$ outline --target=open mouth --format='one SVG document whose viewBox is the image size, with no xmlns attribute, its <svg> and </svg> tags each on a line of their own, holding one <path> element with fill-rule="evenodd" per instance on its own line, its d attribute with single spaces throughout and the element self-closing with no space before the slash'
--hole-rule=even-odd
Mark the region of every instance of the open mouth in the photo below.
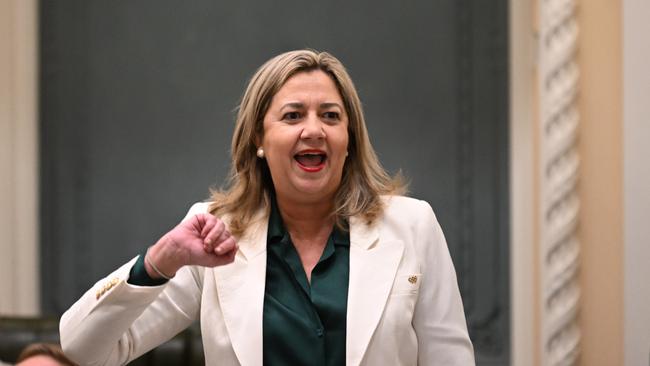
<svg viewBox="0 0 650 366">
<path fill-rule="evenodd" d="M 298 163 L 300 167 L 308 171 L 316 171 L 322 169 L 327 158 L 327 156 L 324 152 L 320 151 L 303 151 L 293 156 Z"/>
</svg>

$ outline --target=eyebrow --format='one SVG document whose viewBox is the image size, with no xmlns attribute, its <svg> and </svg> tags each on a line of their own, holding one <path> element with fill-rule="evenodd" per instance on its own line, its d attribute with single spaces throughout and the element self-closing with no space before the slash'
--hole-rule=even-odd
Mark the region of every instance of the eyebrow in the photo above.
<svg viewBox="0 0 650 366">
<path fill-rule="evenodd" d="M 320 104 L 320 108 L 325 109 L 333 107 L 337 107 L 341 109 L 344 109 L 338 103 L 330 102 L 325 102 L 327 103 L 322 103 Z"/>
<path fill-rule="evenodd" d="M 300 109 L 304 108 L 304 104 L 299 102 L 291 102 L 284 105 L 279 109 L 282 110 L 283 110 L 287 108 L 293 108 Z"/>
<path fill-rule="evenodd" d="M 291 102 L 282 106 L 280 110 L 282 110 L 286 108 L 291 108 L 302 109 L 305 107 L 303 103 L 299 102 Z M 325 109 L 333 107 L 337 107 L 341 109 L 343 109 L 341 105 L 337 103 L 333 102 L 324 102 L 319 105 L 320 109 Z"/>
</svg>

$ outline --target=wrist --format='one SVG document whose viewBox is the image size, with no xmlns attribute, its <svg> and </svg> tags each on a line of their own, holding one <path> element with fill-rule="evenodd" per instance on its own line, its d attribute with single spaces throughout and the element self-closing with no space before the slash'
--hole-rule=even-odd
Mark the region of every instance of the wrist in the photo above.
<svg viewBox="0 0 650 366">
<path fill-rule="evenodd" d="M 175 256 L 169 250 L 168 246 L 158 243 L 150 247 L 146 250 L 144 261 L 145 269 L 150 277 L 156 279 L 163 278 L 168 280 L 174 277 L 176 273 L 182 266 L 175 261 Z"/>
</svg>

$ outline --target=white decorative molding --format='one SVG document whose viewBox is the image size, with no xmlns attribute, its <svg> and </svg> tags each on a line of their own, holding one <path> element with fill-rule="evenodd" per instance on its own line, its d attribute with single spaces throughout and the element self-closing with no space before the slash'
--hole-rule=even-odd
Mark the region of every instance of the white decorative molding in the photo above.
<svg viewBox="0 0 650 366">
<path fill-rule="evenodd" d="M 538 37 L 539 151 L 539 247 L 540 303 L 539 309 L 541 365 L 573 365 L 577 363 L 580 347 L 580 332 L 577 319 L 580 294 L 578 278 L 579 256 L 579 245 L 577 236 L 578 216 L 580 204 L 577 192 L 579 157 L 577 146 L 577 132 L 579 117 L 577 100 L 579 71 L 576 56 L 578 33 L 575 0 L 538 0 Z"/>
</svg>

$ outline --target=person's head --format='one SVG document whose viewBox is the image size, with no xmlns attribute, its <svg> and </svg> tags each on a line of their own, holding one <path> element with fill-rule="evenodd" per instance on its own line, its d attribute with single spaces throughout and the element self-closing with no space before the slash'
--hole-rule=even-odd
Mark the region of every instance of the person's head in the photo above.
<svg viewBox="0 0 650 366">
<path fill-rule="evenodd" d="M 231 149 L 232 157 L 231 186 L 227 192 L 215 192 L 212 213 L 231 215 L 231 231 L 236 234 L 241 233 L 246 223 L 260 206 L 266 203 L 271 192 L 279 188 L 277 184 L 291 184 L 298 194 L 297 199 L 317 199 L 319 194 L 333 199 L 333 212 L 339 224 L 352 215 L 360 215 L 370 222 L 380 215 L 383 207 L 379 195 L 398 193 L 404 187 L 400 180 L 390 177 L 381 166 L 370 143 L 360 101 L 353 83 L 342 63 L 329 53 L 310 50 L 298 50 L 281 54 L 271 59 L 261 66 L 250 80 L 239 107 Z M 317 182 L 305 176 L 293 176 L 295 185 L 280 179 L 292 174 L 286 162 L 310 147 L 322 151 L 325 168 Z M 288 129 L 273 129 L 288 111 L 315 120 L 309 127 L 313 130 L 307 132 Z M 287 144 L 294 140 L 294 145 L 284 151 L 291 155 L 277 156 L 279 136 L 286 131 Z M 318 118 L 336 112 L 340 121 L 330 123 Z M 259 146 L 266 150 L 263 158 L 258 157 L 257 153 Z M 272 177 L 277 177 L 275 188 Z M 288 103 L 289 109 L 283 109 Z"/>
<path fill-rule="evenodd" d="M 34 343 L 24 348 L 18 357 L 16 366 L 76 366 L 78 365 L 67 358 L 59 346 L 53 344 L 43 343 Z"/>
<path fill-rule="evenodd" d="M 291 76 L 275 94 L 263 118 L 263 128 L 256 140 L 259 162 L 267 164 L 272 180 L 272 184 L 267 182 L 267 186 L 274 188 L 278 200 L 287 203 L 291 201 L 299 205 L 307 203 L 323 203 L 325 208 L 333 205 L 335 195 L 340 186 L 343 169 L 348 153 L 348 116 L 338 89 L 331 77 L 321 70 L 312 70 L 299 72 Z"/>
</svg>

